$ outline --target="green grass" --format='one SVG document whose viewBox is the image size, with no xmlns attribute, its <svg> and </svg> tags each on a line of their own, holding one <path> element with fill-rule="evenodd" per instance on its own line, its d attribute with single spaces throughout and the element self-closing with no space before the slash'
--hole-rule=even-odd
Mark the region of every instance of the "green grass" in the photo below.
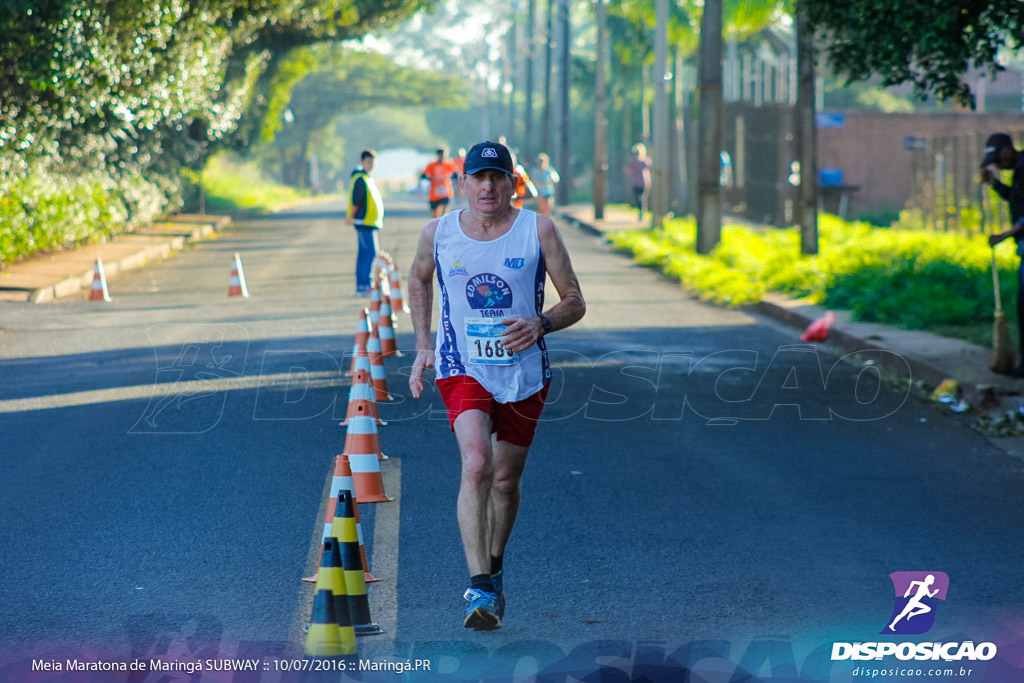
<svg viewBox="0 0 1024 683">
<path fill-rule="evenodd" d="M 202 184 L 206 192 L 206 210 L 211 211 L 238 211 L 269 212 L 290 204 L 309 198 L 311 193 L 277 183 L 264 177 L 255 163 L 235 160 L 225 155 L 218 155 L 211 158 L 200 175 Z"/>
<path fill-rule="evenodd" d="M 819 218 L 819 256 L 809 257 L 799 254 L 799 234 L 795 228 L 758 231 L 735 225 L 723 226 L 722 241 L 708 257 L 695 254 L 695 220 L 691 217 L 668 220 L 661 230 L 637 229 L 610 235 L 609 240 L 618 248 L 632 253 L 639 263 L 656 267 L 681 281 L 683 285 L 703 299 L 728 306 L 757 303 L 769 292 L 807 299 L 831 308 L 851 310 L 857 319 L 948 333 L 990 343 L 993 306 L 990 251 L 985 238 L 920 230 L 879 228 L 863 222 L 848 222 L 827 214 Z M 1017 260 L 1010 243 L 997 248 L 1003 300 L 1009 304 L 1015 300 Z"/>
</svg>

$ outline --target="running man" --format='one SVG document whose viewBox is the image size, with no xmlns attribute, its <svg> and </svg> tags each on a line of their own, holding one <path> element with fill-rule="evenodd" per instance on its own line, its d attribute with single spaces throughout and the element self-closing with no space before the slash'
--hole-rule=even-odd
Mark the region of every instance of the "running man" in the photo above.
<svg viewBox="0 0 1024 683">
<path fill-rule="evenodd" d="M 505 611 L 503 558 L 520 503 L 520 480 L 549 387 L 551 374 L 544 336 L 580 321 L 587 308 L 565 244 L 553 222 L 531 211 L 514 208 L 510 202 L 515 190 L 514 162 L 508 149 L 497 142 L 482 142 L 469 151 L 460 185 L 470 207 L 430 221 L 421 235 L 408 283 L 417 351 L 409 382 L 414 399 L 424 395 L 424 371 L 438 362 L 436 379 L 460 452 L 462 465 L 457 515 L 470 578 L 464 627 L 487 631 L 500 628 Z M 430 339 L 433 293 L 432 279 L 436 276 L 439 287 L 439 327 L 435 343 Z M 560 298 L 558 303 L 543 312 L 545 276 L 549 276 Z"/>
<path fill-rule="evenodd" d="M 447 151 L 444 147 L 436 149 L 437 159 L 426 167 L 420 177 L 429 182 L 429 204 L 432 216 L 437 219 L 445 214 L 454 194 L 452 181 L 458 178 L 456 163 L 447 157 Z"/>
<path fill-rule="evenodd" d="M 908 620 L 914 616 L 917 616 L 931 611 L 932 607 L 922 602 L 923 598 L 932 598 L 939 592 L 938 588 L 930 592 L 929 587 L 933 585 L 935 581 L 935 576 L 929 573 L 923 581 L 914 581 L 910 583 L 903 597 L 907 598 L 910 594 L 917 586 L 917 592 L 908 602 L 900 613 L 889 626 L 889 631 L 895 631 L 895 625 L 904 618 Z"/>
</svg>

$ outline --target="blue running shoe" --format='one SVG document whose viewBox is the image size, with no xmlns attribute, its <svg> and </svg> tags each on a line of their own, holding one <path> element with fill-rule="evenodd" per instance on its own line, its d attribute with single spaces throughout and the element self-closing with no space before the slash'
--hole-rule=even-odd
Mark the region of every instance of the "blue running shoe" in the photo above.
<svg viewBox="0 0 1024 683">
<path fill-rule="evenodd" d="M 494 583 L 497 595 L 496 605 L 496 613 L 500 619 L 504 619 L 505 607 L 505 596 L 503 590 L 503 569 L 497 573 L 490 575 Z"/>
<path fill-rule="evenodd" d="M 497 611 L 498 594 L 477 589 L 468 588 L 463 597 L 471 603 L 465 610 L 464 627 L 479 630 L 493 630 L 501 628 L 501 619 Z"/>
</svg>

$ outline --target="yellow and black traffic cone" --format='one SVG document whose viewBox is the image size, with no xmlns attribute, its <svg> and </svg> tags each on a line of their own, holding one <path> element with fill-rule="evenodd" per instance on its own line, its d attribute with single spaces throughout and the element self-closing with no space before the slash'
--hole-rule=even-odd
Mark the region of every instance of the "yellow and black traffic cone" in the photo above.
<svg viewBox="0 0 1024 683">
<path fill-rule="evenodd" d="M 358 637 L 384 633 L 377 624 L 372 622 L 364 577 L 354 510 L 355 503 L 351 491 L 339 491 L 335 518 L 332 524 L 331 535 L 338 541 L 344 573 L 350 611 L 355 633 Z"/>
<path fill-rule="evenodd" d="M 305 655 L 309 657 L 335 657 L 344 655 L 336 617 L 334 596 L 330 590 L 318 589 L 314 597 L 312 619 L 307 634 Z"/>
<path fill-rule="evenodd" d="M 337 540 L 333 538 L 327 538 L 323 543 L 321 564 L 316 585 L 317 592 L 324 590 L 328 591 L 332 594 L 335 618 L 339 633 L 339 639 L 342 655 L 358 654 L 351 614 L 349 604 L 345 577 Z"/>
</svg>

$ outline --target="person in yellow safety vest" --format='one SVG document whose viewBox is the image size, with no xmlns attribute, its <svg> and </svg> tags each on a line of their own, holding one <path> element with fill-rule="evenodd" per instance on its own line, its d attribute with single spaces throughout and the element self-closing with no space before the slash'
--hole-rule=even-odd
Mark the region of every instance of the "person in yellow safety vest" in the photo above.
<svg viewBox="0 0 1024 683">
<path fill-rule="evenodd" d="M 358 239 L 358 249 L 355 272 L 357 297 L 370 297 L 372 265 L 379 249 L 378 232 L 382 225 L 384 210 L 381 196 L 370 174 L 375 164 L 375 152 L 371 148 L 361 152 L 361 164 L 352 172 L 349 193 L 349 205 L 345 221 L 356 228 Z"/>
<path fill-rule="evenodd" d="M 438 218 L 444 215 L 454 195 L 452 180 L 458 179 L 458 170 L 454 161 L 447 157 L 447 149 L 443 148 L 436 149 L 437 160 L 429 164 L 421 174 L 421 178 L 429 181 L 429 204 L 432 217 Z"/>
</svg>

